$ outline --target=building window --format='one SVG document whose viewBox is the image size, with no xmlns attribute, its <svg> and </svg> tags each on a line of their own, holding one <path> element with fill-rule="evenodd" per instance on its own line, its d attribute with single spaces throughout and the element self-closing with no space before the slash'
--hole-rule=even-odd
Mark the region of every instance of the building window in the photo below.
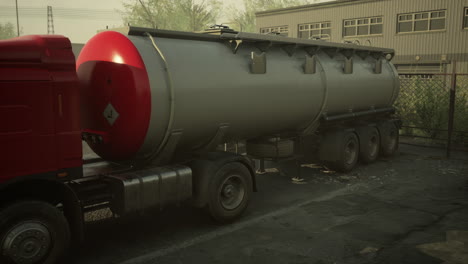
<svg viewBox="0 0 468 264">
<path fill-rule="evenodd" d="M 468 29 L 468 7 L 465 7 L 464 12 L 464 29 Z"/>
<path fill-rule="evenodd" d="M 398 33 L 415 32 L 425 32 L 430 31 L 445 30 L 446 10 L 439 10 L 437 11 L 423 12 L 407 14 L 398 15 L 398 24 L 397 31 Z"/>
<path fill-rule="evenodd" d="M 287 37 L 289 32 L 289 27 L 287 26 L 275 26 L 277 27 L 273 27 L 261 28 L 260 31 L 261 34 L 274 34 Z"/>
<path fill-rule="evenodd" d="M 299 30 L 298 35 L 299 38 L 311 39 L 315 39 L 330 40 L 331 36 L 331 22 L 328 21 L 326 22 L 311 23 L 305 24 L 300 24 L 298 27 Z"/>
<path fill-rule="evenodd" d="M 344 37 L 366 36 L 375 35 L 379 35 L 383 33 L 383 17 L 369 17 L 371 18 L 366 18 L 352 19 L 344 20 L 343 29 L 343 33 Z"/>
</svg>

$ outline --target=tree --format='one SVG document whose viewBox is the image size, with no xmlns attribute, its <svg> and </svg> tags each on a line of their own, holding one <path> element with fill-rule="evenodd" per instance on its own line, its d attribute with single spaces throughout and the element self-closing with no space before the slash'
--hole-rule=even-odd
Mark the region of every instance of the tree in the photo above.
<svg viewBox="0 0 468 264">
<path fill-rule="evenodd" d="M 310 2 L 306 0 L 243 0 L 245 11 L 234 10 L 231 19 L 235 23 L 239 24 L 241 31 L 250 32 L 256 32 L 255 23 L 255 13 L 258 12 L 273 9 L 283 8 L 293 6 L 304 5 Z"/>
<path fill-rule="evenodd" d="M 138 0 L 138 2 L 132 3 L 123 3 L 124 8 L 123 17 L 125 24 L 128 24 L 136 26 L 156 28 L 167 28 L 166 24 L 167 24 L 168 11 L 170 2 L 166 0 L 149 0 L 146 4 L 142 0 Z"/>
<path fill-rule="evenodd" d="M 191 31 L 198 31 L 203 30 L 212 25 L 215 24 L 217 17 L 218 17 L 221 3 L 217 1 L 211 1 L 207 3 L 203 1 L 202 3 L 198 4 L 194 4 L 193 0 L 183 0 L 180 4 L 176 9 L 178 11 L 177 13 L 183 15 L 177 20 L 179 23 L 176 27 L 182 30 Z"/>
<path fill-rule="evenodd" d="M 0 39 L 6 39 L 16 37 L 16 32 L 15 28 L 13 24 L 9 22 L 2 24 L 0 22 Z"/>
<path fill-rule="evenodd" d="M 220 0 L 205 0 L 198 4 L 191 0 L 138 0 L 137 2 L 131 3 L 124 3 L 124 7 L 123 18 L 125 23 L 136 26 L 185 31 L 197 31 L 202 30 L 215 23 L 218 16 L 221 4 Z"/>
</svg>

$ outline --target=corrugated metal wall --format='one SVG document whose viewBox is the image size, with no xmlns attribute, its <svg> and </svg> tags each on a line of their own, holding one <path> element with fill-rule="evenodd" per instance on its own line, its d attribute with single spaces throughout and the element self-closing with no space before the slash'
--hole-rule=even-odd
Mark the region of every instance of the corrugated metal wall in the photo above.
<svg viewBox="0 0 468 264">
<path fill-rule="evenodd" d="M 439 68 L 447 72 L 451 70 L 450 61 L 458 60 L 458 72 L 468 72 L 468 30 L 463 28 L 464 7 L 468 7 L 468 0 L 364 0 L 354 2 L 333 4 L 307 8 L 300 10 L 289 10 L 267 14 L 261 14 L 257 16 L 257 28 L 280 25 L 289 25 L 289 37 L 298 37 L 298 24 L 327 21 L 332 21 L 331 41 L 336 42 L 351 41 L 355 43 L 356 39 L 361 45 L 369 44 L 375 46 L 395 49 L 397 54 L 394 63 L 403 65 L 424 64 L 438 64 L 449 64 L 447 68 L 445 65 Z M 398 14 L 435 10 L 446 10 L 446 29 L 441 31 L 397 34 L 397 22 Z M 383 16 L 383 35 L 343 38 L 343 19 L 371 17 L 374 16 Z"/>
</svg>

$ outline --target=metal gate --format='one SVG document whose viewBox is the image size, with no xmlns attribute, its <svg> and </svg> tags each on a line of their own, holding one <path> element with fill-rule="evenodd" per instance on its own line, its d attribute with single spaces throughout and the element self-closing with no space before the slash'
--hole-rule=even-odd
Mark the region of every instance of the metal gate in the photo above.
<svg viewBox="0 0 468 264">
<path fill-rule="evenodd" d="M 434 73 L 423 74 L 420 73 L 416 74 L 400 74 L 401 87 L 399 97 L 396 103 L 397 112 L 403 121 L 403 126 L 400 132 L 402 140 L 415 144 L 439 147 L 443 147 L 447 149 L 447 156 L 450 156 L 450 149 L 464 150 L 468 150 L 468 74 L 454 73 L 450 74 Z"/>
</svg>

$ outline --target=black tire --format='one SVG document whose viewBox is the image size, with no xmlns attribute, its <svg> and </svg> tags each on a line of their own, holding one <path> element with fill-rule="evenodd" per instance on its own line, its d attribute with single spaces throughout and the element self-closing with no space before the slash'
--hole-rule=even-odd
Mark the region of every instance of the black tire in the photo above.
<svg viewBox="0 0 468 264">
<path fill-rule="evenodd" d="M 365 137 L 361 137 L 360 160 L 364 163 L 368 164 L 374 162 L 378 157 L 380 149 L 380 143 L 381 145 L 379 131 L 374 127 L 368 127 L 367 126 L 365 134 L 366 133 Z"/>
<path fill-rule="evenodd" d="M 228 223 L 233 221 L 240 217 L 247 207 L 252 194 L 253 186 L 251 173 L 244 165 L 238 162 L 232 162 L 224 165 L 214 175 L 210 184 L 210 191 L 208 205 L 208 209 L 211 216 L 217 223 Z M 232 197 L 227 196 L 231 194 L 237 198 L 231 200 Z"/>
<path fill-rule="evenodd" d="M 394 155 L 398 149 L 399 143 L 399 131 L 397 127 L 394 123 L 389 123 L 388 125 L 383 128 L 382 127 L 380 132 L 381 136 L 381 155 L 385 157 L 390 157 Z"/>
<path fill-rule="evenodd" d="M 331 162 L 327 162 L 327 167 L 336 171 L 341 172 L 349 172 L 354 168 L 357 163 L 359 155 L 359 142 L 358 138 L 354 132 L 345 132 L 342 143 L 340 147 L 338 160 Z"/>
<path fill-rule="evenodd" d="M 68 223 L 62 212 L 55 207 L 47 203 L 39 201 L 21 201 L 8 206 L 0 211 L 0 263 L 52 264 L 59 263 L 69 248 L 70 242 L 70 231 Z M 20 263 L 20 256 L 25 260 Z M 46 248 L 41 249 L 42 245 Z"/>
</svg>

